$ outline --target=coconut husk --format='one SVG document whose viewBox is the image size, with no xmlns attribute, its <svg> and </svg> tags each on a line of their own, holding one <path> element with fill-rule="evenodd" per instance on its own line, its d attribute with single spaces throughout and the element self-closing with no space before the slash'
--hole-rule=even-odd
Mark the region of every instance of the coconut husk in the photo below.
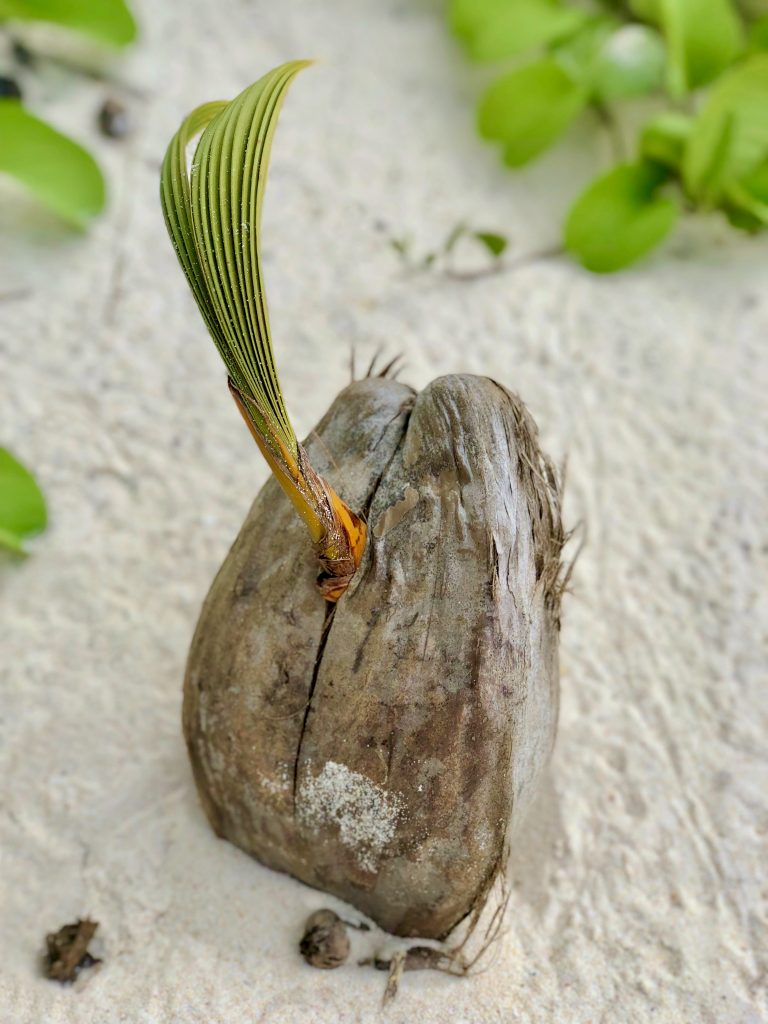
<svg viewBox="0 0 768 1024">
<path fill-rule="evenodd" d="M 184 691 L 184 731 L 202 803 L 216 832 L 267 865 L 350 902 L 393 934 L 441 938 L 486 898 L 552 747 L 557 720 L 560 560 L 563 537 L 555 472 L 538 445 L 536 427 L 521 400 L 491 379 L 463 375 L 438 378 L 419 394 L 401 383 L 377 377 L 355 382 L 342 392 L 304 445 L 313 464 L 349 506 L 368 520 L 369 537 L 360 567 L 338 604 L 325 603 L 316 590 L 317 564 L 301 523 L 274 478 L 260 492 L 204 603 L 189 656 Z"/>
</svg>

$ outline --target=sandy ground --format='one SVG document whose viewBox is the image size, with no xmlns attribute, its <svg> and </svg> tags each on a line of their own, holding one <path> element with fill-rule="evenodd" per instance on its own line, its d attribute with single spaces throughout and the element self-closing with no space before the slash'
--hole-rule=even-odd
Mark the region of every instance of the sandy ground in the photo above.
<svg viewBox="0 0 768 1024">
<path fill-rule="evenodd" d="M 558 259 L 472 282 L 403 272 L 388 240 L 410 233 L 419 252 L 437 245 L 459 220 L 510 234 L 515 252 L 532 252 L 556 241 L 559 216 L 581 181 L 609 159 L 607 142 L 596 125 L 523 174 L 508 174 L 473 134 L 472 105 L 479 83 L 445 32 L 438 5 L 400 0 L 144 4 L 143 39 L 119 73 L 145 91 L 130 101 L 137 131 L 123 144 L 90 138 L 110 176 L 112 207 L 85 238 L 74 238 L 6 183 L 0 193 L 0 440 L 36 468 L 49 499 L 52 523 L 27 562 L 0 564 L 0 781 L 0 1023 L 340 1024 L 379 1019 L 383 976 L 351 964 L 331 974 L 311 970 L 296 957 L 295 944 L 305 913 L 331 901 L 287 878 L 273 874 L 212 835 L 198 805 L 180 734 L 181 679 L 187 647 L 203 595 L 266 472 L 225 391 L 223 373 L 167 243 L 156 199 L 159 159 L 181 116 L 200 100 L 233 95 L 276 62 L 311 54 L 323 62 L 294 85 L 278 136 L 265 218 L 266 256 L 274 334 L 288 402 L 305 433 L 347 379 L 349 349 L 407 355 L 406 379 L 418 386 L 449 370 L 491 374 L 525 396 L 556 459 L 568 458 L 568 519 L 586 523 L 587 543 L 564 614 L 561 728 L 551 771 L 512 864 L 513 894 L 505 935 L 484 973 L 466 982 L 429 974 L 408 977 L 395 1004 L 380 1018 L 392 1022 L 668 1022 L 750 1024 L 767 1020 L 766 566 L 768 335 L 767 242 L 734 237 L 715 219 L 685 226 L 650 262 L 618 279 L 597 279 Z M 45 932 L 86 913 L 99 920 L 104 967 L 73 990 L 39 978 L 37 958 Z M 105 88 L 50 69 L 28 86 L 31 105 L 82 138 Z"/>
</svg>

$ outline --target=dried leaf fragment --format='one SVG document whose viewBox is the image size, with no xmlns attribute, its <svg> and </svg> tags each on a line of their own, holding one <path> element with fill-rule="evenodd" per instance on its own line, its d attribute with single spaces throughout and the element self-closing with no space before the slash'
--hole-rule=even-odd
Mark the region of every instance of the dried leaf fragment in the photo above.
<svg viewBox="0 0 768 1024">
<path fill-rule="evenodd" d="M 73 982 L 82 970 L 102 962 L 88 952 L 88 947 L 98 927 L 98 922 L 85 918 L 63 926 L 55 933 L 51 933 L 46 936 L 46 952 L 43 958 L 43 969 L 46 977 L 63 983 Z"/>
<path fill-rule="evenodd" d="M 402 974 L 407 971 L 433 970 L 459 977 L 465 977 L 469 972 L 469 966 L 459 952 L 422 945 L 416 945 L 396 952 L 389 958 L 375 957 L 371 960 L 360 961 L 360 966 L 372 966 L 377 970 L 389 972 L 386 986 L 382 1001 L 383 1006 L 389 1005 L 397 995 Z"/>
</svg>

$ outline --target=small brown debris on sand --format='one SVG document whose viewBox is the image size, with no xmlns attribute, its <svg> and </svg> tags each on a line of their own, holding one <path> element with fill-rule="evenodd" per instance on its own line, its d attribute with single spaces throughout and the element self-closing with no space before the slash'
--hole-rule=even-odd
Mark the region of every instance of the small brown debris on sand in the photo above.
<svg viewBox="0 0 768 1024">
<path fill-rule="evenodd" d="M 46 952 L 43 958 L 43 969 L 45 977 L 64 983 L 73 982 L 80 972 L 101 962 L 88 952 L 88 947 L 98 927 L 98 922 L 87 919 L 79 920 L 74 923 L 64 925 L 55 933 L 48 934 L 46 938 Z"/>
<path fill-rule="evenodd" d="M 350 943 L 345 924 L 334 912 L 328 909 L 322 909 L 313 913 L 306 921 L 304 933 L 299 945 L 300 952 L 306 962 L 312 966 L 323 969 L 334 969 L 345 962 L 350 952 Z"/>
</svg>

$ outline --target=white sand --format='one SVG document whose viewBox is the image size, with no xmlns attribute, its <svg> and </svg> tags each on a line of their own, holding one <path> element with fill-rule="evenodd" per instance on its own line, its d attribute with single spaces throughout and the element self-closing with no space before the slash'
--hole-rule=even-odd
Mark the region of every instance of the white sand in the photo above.
<svg viewBox="0 0 768 1024">
<path fill-rule="evenodd" d="M 561 212 L 581 182 L 609 156 L 597 127 L 522 174 L 508 174 L 472 131 L 472 103 L 481 82 L 444 32 L 438 4 L 407 0 L 145 2 L 143 40 L 121 73 L 147 90 L 132 106 L 139 130 L 126 144 L 89 138 L 109 172 L 111 212 L 82 240 L 70 235 L 4 184 L 0 193 L 0 292 L 28 294 L 1 300 L 0 439 L 36 468 L 49 498 L 52 524 L 24 565 L 1 565 L 0 844 L 0 1024 L 335 1024 L 378 1020 L 383 976 L 351 965 L 328 974 L 299 961 L 294 946 L 305 914 L 331 901 L 287 878 L 271 873 L 211 834 L 197 801 L 178 726 L 183 664 L 200 601 L 266 472 L 224 387 L 224 376 L 167 242 L 156 201 L 158 161 L 182 114 L 200 100 L 233 94 L 282 59 L 316 54 L 323 62 L 296 82 L 278 136 L 264 227 L 273 327 L 289 405 L 305 432 L 345 382 L 351 342 L 366 360 L 377 346 L 408 356 L 407 379 L 418 386 L 447 371 L 490 373 L 526 397 L 552 454 L 569 459 L 569 518 L 586 520 L 589 539 L 564 613 L 562 724 L 551 774 L 515 858 L 508 929 L 489 970 L 467 982 L 424 973 L 407 977 L 387 1022 L 568 1022 L 670 1022 L 744 1024 L 767 1020 L 766 532 L 768 309 L 765 241 L 736 238 L 716 219 L 684 227 L 653 260 L 619 279 L 597 279 L 560 260 L 472 283 L 402 274 L 387 239 L 412 232 L 421 251 L 437 245 L 458 220 L 508 233 L 521 253 L 553 243 Z M 105 966 L 77 991 L 40 979 L 36 959 L 45 932 L 85 913 L 99 919 Z M 103 89 L 51 70 L 29 92 L 34 107 L 82 138 Z"/>
</svg>

